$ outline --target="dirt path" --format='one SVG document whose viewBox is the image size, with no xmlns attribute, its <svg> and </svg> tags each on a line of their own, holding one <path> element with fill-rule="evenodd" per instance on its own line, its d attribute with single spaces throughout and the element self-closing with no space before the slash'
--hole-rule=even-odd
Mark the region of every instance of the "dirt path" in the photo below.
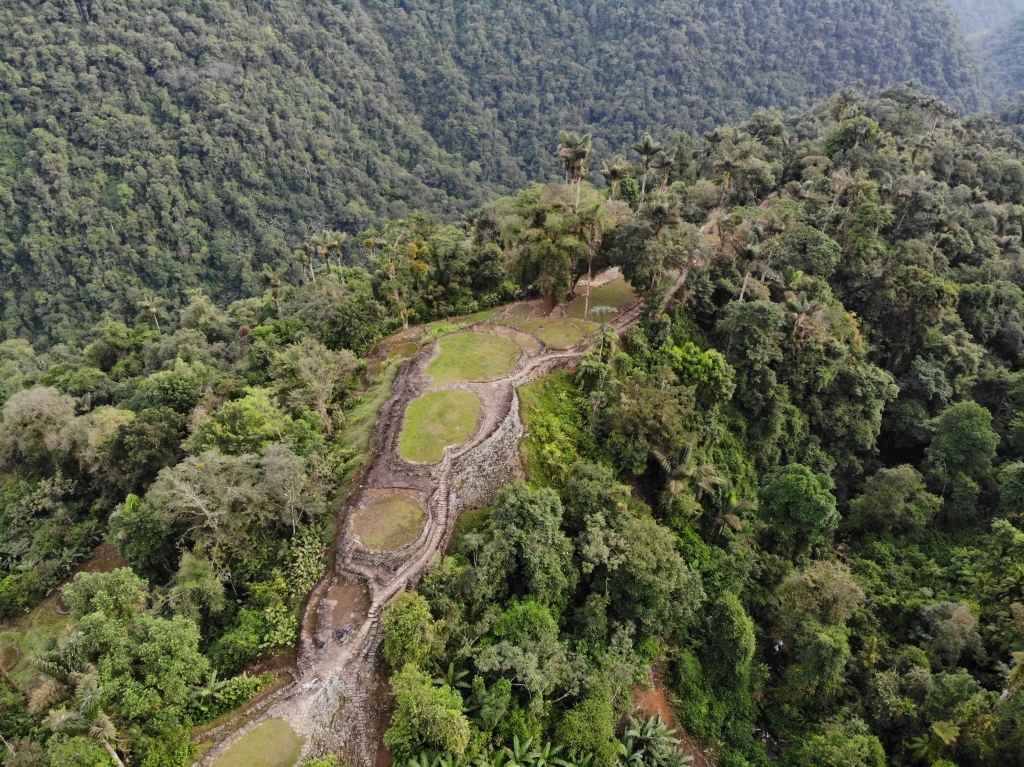
<svg viewBox="0 0 1024 767">
<path fill-rule="evenodd" d="M 692 764 L 696 767 L 713 767 L 714 762 L 707 754 L 706 750 L 695 744 L 678 724 L 663 681 L 663 671 L 659 664 L 651 668 L 648 687 L 634 689 L 634 705 L 637 714 L 645 716 L 660 716 L 680 742 L 679 749 L 682 755 L 692 757 Z"/>
<path fill-rule="evenodd" d="M 332 571 L 313 589 L 302 621 L 295 681 L 244 710 L 230 720 L 203 733 L 202 741 L 217 742 L 196 764 L 208 767 L 240 736 L 269 717 L 280 717 L 305 739 L 302 760 L 336 752 L 351 767 L 371 767 L 378 762 L 378 747 L 387 724 L 389 703 L 379 659 L 382 607 L 399 592 L 416 586 L 430 564 L 448 544 L 460 511 L 491 505 L 498 490 L 523 475 L 517 448 L 525 430 L 520 419 L 517 389 L 580 359 L 590 348 L 589 338 L 568 349 L 556 350 L 540 344 L 523 350 L 514 368 L 500 379 L 485 383 L 457 383 L 444 387 L 472 390 L 481 398 L 481 410 L 475 434 L 462 445 L 445 448 L 442 459 L 434 464 L 419 464 L 402 459 L 397 448 L 406 406 L 433 386 L 425 367 L 440 349 L 437 341 L 419 350 L 405 365 L 393 384 L 391 397 L 381 409 L 368 450 L 369 459 L 358 485 L 345 503 Z M 366 550 L 350 532 L 351 515 L 383 490 L 414 491 L 424 500 L 425 523 L 416 541 L 390 552 Z M 362 622 L 336 625 L 339 585 L 362 584 L 368 595 L 368 607 L 355 618 Z M 609 323 L 619 331 L 635 321 L 642 309 L 637 301 Z M 471 328 L 508 337 L 508 328 L 482 321 Z"/>
</svg>

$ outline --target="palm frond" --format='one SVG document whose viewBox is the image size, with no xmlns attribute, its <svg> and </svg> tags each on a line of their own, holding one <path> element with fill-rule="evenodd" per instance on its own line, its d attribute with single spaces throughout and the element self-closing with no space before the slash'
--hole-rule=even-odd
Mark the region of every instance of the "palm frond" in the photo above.
<svg viewBox="0 0 1024 767">
<path fill-rule="evenodd" d="M 43 725 L 55 733 L 74 734 L 80 734 L 88 731 L 90 725 L 78 711 L 69 710 L 65 708 L 59 708 L 51 711 L 47 717 L 43 720 Z"/>
<path fill-rule="evenodd" d="M 72 695 L 70 688 L 53 678 L 48 678 L 30 694 L 28 707 L 30 712 L 34 714 L 39 714 L 61 703 L 71 699 Z"/>
</svg>

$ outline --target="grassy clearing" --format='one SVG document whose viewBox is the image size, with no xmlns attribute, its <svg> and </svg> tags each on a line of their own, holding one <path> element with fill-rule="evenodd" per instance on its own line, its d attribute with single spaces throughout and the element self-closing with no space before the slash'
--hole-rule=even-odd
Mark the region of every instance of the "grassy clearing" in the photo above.
<svg viewBox="0 0 1024 767">
<path fill-rule="evenodd" d="M 531 335 L 518 330 L 513 323 L 497 321 L 501 324 L 501 327 L 495 327 L 493 323 L 488 332 L 507 338 L 515 343 L 523 349 L 529 352 L 540 351 L 541 345 L 537 339 Z"/>
<path fill-rule="evenodd" d="M 555 348 L 567 348 L 577 343 L 585 337 L 594 333 L 599 326 L 593 323 L 576 320 L 541 319 L 518 323 L 518 328 L 531 334 L 549 346 Z"/>
<path fill-rule="evenodd" d="M 577 325 L 565 322 L 551 322 L 533 332 L 535 336 L 549 346 L 555 348 L 569 348 L 583 339 L 584 333 Z"/>
<path fill-rule="evenodd" d="M 439 392 L 430 392 L 410 403 L 400 441 L 400 453 L 405 459 L 422 462 L 435 462 L 441 459 L 444 446 L 461 444 L 475 432 L 481 402 L 475 393 L 463 389 Z"/>
<path fill-rule="evenodd" d="M 397 493 L 374 500 L 364 508 L 357 511 L 353 520 L 352 531 L 359 539 L 363 546 L 376 550 L 392 550 L 397 549 L 415 540 L 423 526 L 424 512 L 420 505 L 407 496 Z"/>
<path fill-rule="evenodd" d="M 434 386 L 438 387 L 461 381 L 489 381 L 500 377 L 512 369 L 520 354 L 520 348 L 512 340 L 488 334 L 476 332 L 466 332 L 448 336 L 440 340 L 441 352 L 426 368 L 427 374 L 434 377 Z"/>
<path fill-rule="evenodd" d="M 494 310 L 487 310 L 468 315 L 462 315 L 432 322 L 425 326 L 428 332 L 439 326 L 446 324 L 451 324 L 474 323 L 483 321 L 488 319 L 494 314 Z"/>
<path fill-rule="evenodd" d="M 598 306 L 611 306 L 621 311 L 635 301 L 637 297 L 635 291 L 621 276 L 598 288 L 592 290 L 590 294 L 589 305 L 591 309 Z M 581 296 L 571 302 L 566 309 L 566 316 L 578 319 L 584 319 L 584 312 L 585 298 Z M 607 315 L 599 316 L 593 314 L 586 319 L 599 321 L 609 319 L 614 315 Z"/>
<path fill-rule="evenodd" d="M 19 685 L 23 685 L 37 673 L 29 658 L 45 647 L 50 638 L 55 637 L 69 620 L 68 616 L 57 613 L 58 606 L 66 612 L 60 594 L 60 589 L 80 572 L 109 572 L 119 567 L 127 566 L 127 562 L 120 556 L 115 545 L 104 543 L 98 546 L 89 559 L 79 564 L 58 589 L 29 612 L 18 618 L 0 623 L 0 663 Z"/>
<path fill-rule="evenodd" d="M 214 762 L 214 767 L 293 767 L 297 762 L 305 739 L 297 735 L 283 719 L 273 718 L 265 721 L 245 734 Z"/>
<path fill-rule="evenodd" d="M 16 621 L 5 623 L 0 629 L 0 662 L 18 685 L 23 687 L 37 672 L 29 659 L 44 648 L 51 637 L 55 637 L 69 620 L 67 616 L 58 615 L 53 608 L 55 598 L 51 597 L 36 606 L 32 611 Z"/>
<path fill-rule="evenodd" d="M 399 364 L 392 364 L 384 369 L 379 378 L 374 381 L 366 391 L 359 393 L 357 401 L 351 409 L 346 412 L 346 426 L 340 437 L 340 441 L 343 448 L 353 451 L 354 455 L 343 473 L 345 482 L 361 461 L 380 408 L 390 396 L 392 384 L 400 366 Z"/>
</svg>

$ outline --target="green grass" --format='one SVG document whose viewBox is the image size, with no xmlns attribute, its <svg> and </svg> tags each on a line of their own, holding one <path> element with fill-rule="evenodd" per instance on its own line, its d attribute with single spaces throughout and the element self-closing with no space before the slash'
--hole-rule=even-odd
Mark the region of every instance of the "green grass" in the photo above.
<svg viewBox="0 0 1024 767">
<path fill-rule="evenodd" d="M 533 332 L 535 336 L 549 346 L 556 348 L 569 348 L 583 339 L 584 335 L 583 331 L 574 324 L 566 322 L 551 322 Z"/>
<path fill-rule="evenodd" d="M 589 305 L 591 309 L 598 306 L 611 306 L 621 311 L 635 301 L 637 296 L 634 290 L 621 276 L 603 286 L 591 290 Z M 584 319 L 584 312 L 585 298 L 581 296 L 571 302 L 566 309 L 566 316 L 578 319 Z M 592 314 L 587 319 L 594 321 L 604 321 L 615 315 L 609 314 L 602 315 Z"/>
<path fill-rule="evenodd" d="M 512 340 L 480 332 L 465 332 L 445 337 L 440 340 L 441 352 L 427 367 L 426 373 L 434 377 L 434 386 L 438 387 L 461 381 L 487 381 L 499 378 L 513 368 L 519 357 L 521 350 Z"/>
<path fill-rule="evenodd" d="M 405 459 L 422 462 L 435 462 L 441 459 L 444 446 L 461 444 L 474 433 L 481 403 L 475 393 L 463 389 L 438 392 L 429 392 L 409 404 L 400 443 L 400 453 Z"/>
<path fill-rule="evenodd" d="M 493 314 L 495 310 L 487 310 L 468 315 L 462 315 L 432 322 L 425 326 L 429 330 L 433 329 L 440 325 L 447 324 L 475 323 L 489 319 Z"/>
<path fill-rule="evenodd" d="M 17 684 L 24 686 L 37 672 L 30 659 L 45 648 L 49 639 L 58 635 L 63 627 L 70 619 L 53 611 L 53 599 L 50 598 L 16 621 L 10 630 L 0 630 L 0 661 Z"/>
<path fill-rule="evenodd" d="M 365 391 L 359 394 L 356 402 L 345 414 L 345 428 L 341 434 L 339 440 L 343 448 L 354 451 L 356 460 L 352 462 L 354 468 L 365 451 L 372 430 L 376 422 L 379 409 L 390 396 L 392 384 L 400 366 L 396 364 L 392 364 L 384 369 L 380 377 Z"/>
<path fill-rule="evenodd" d="M 293 767 L 297 762 L 305 739 L 297 735 L 283 719 L 272 718 L 256 726 L 228 748 L 214 763 L 214 767 Z"/>
<path fill-rule="evenodd" d="M 591 335 L 599 327 L 593 323 L 576 320 L 540 319 L 518 323 L 518 329 L 531 334 L 549 346 L 555 348 L 567 348 L 577 343 L 587 335 Z"/>
<path fill-rule="evenodd" d="M 415 540 L 423 526 L 424 512 L 420 505 L 405 495 L 395 493 L 373 501 L 364 508 L 357 511 L 353 520 L 352 531 L 366 548 L 377 550 L 392 550 L 397 549 Z"/>
</svg>

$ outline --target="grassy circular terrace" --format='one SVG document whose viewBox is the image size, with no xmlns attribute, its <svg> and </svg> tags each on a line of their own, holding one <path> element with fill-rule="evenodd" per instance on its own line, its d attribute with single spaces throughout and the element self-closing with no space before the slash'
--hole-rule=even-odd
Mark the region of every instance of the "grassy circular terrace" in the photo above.
<svg viewBox="0 0 1024 767">
<path fill-rule="evenodd" d="M 543 319 L 519 323 L 518 328 L 531 334 L 551 348 L 562 349 L 571 347 L 593 332 L 597 326 L 579 321 L 552 319 Z"/>
<path fill-rule="evenodd" d="M 243 735 L 215 760 L 214 767 L 292 767 L 297 763 L 304 740 L 281 718 L 271 718 L 261 723 Z"/>
<path fill-rule="evenodd" d="M 426 373 L 433 377 L 435 388 L 458 382 L 481 382 L 494 380 L 506 374 L 513 368 L 521 353 L 520 347 L 510 339 L 480 332 L 470 332 L 451 334 L 440 339 L 440 354 L 426 367 Z"/>
<path fill-rule="evenodd" d="M 480 401 L 475 393 L 465 390 L 430 391 L 409 404 L 400 440 L 399 451 L 403 458 L 419 462 L 432 463 L 441 460 L 444 447 L 464 443 L 475 431 L 480 409 Z"/>
<path fill-rule="evenodd" d="M 355 513 L 352 524 L 352 532 L 364 547 L 375 550 L 388 551 L 400 548 L 415 540 L 421 531 L 425 515 L 420 503 L 401 493 L 393 493 L 373 500 L 366 506 Z"/>
</svg>

